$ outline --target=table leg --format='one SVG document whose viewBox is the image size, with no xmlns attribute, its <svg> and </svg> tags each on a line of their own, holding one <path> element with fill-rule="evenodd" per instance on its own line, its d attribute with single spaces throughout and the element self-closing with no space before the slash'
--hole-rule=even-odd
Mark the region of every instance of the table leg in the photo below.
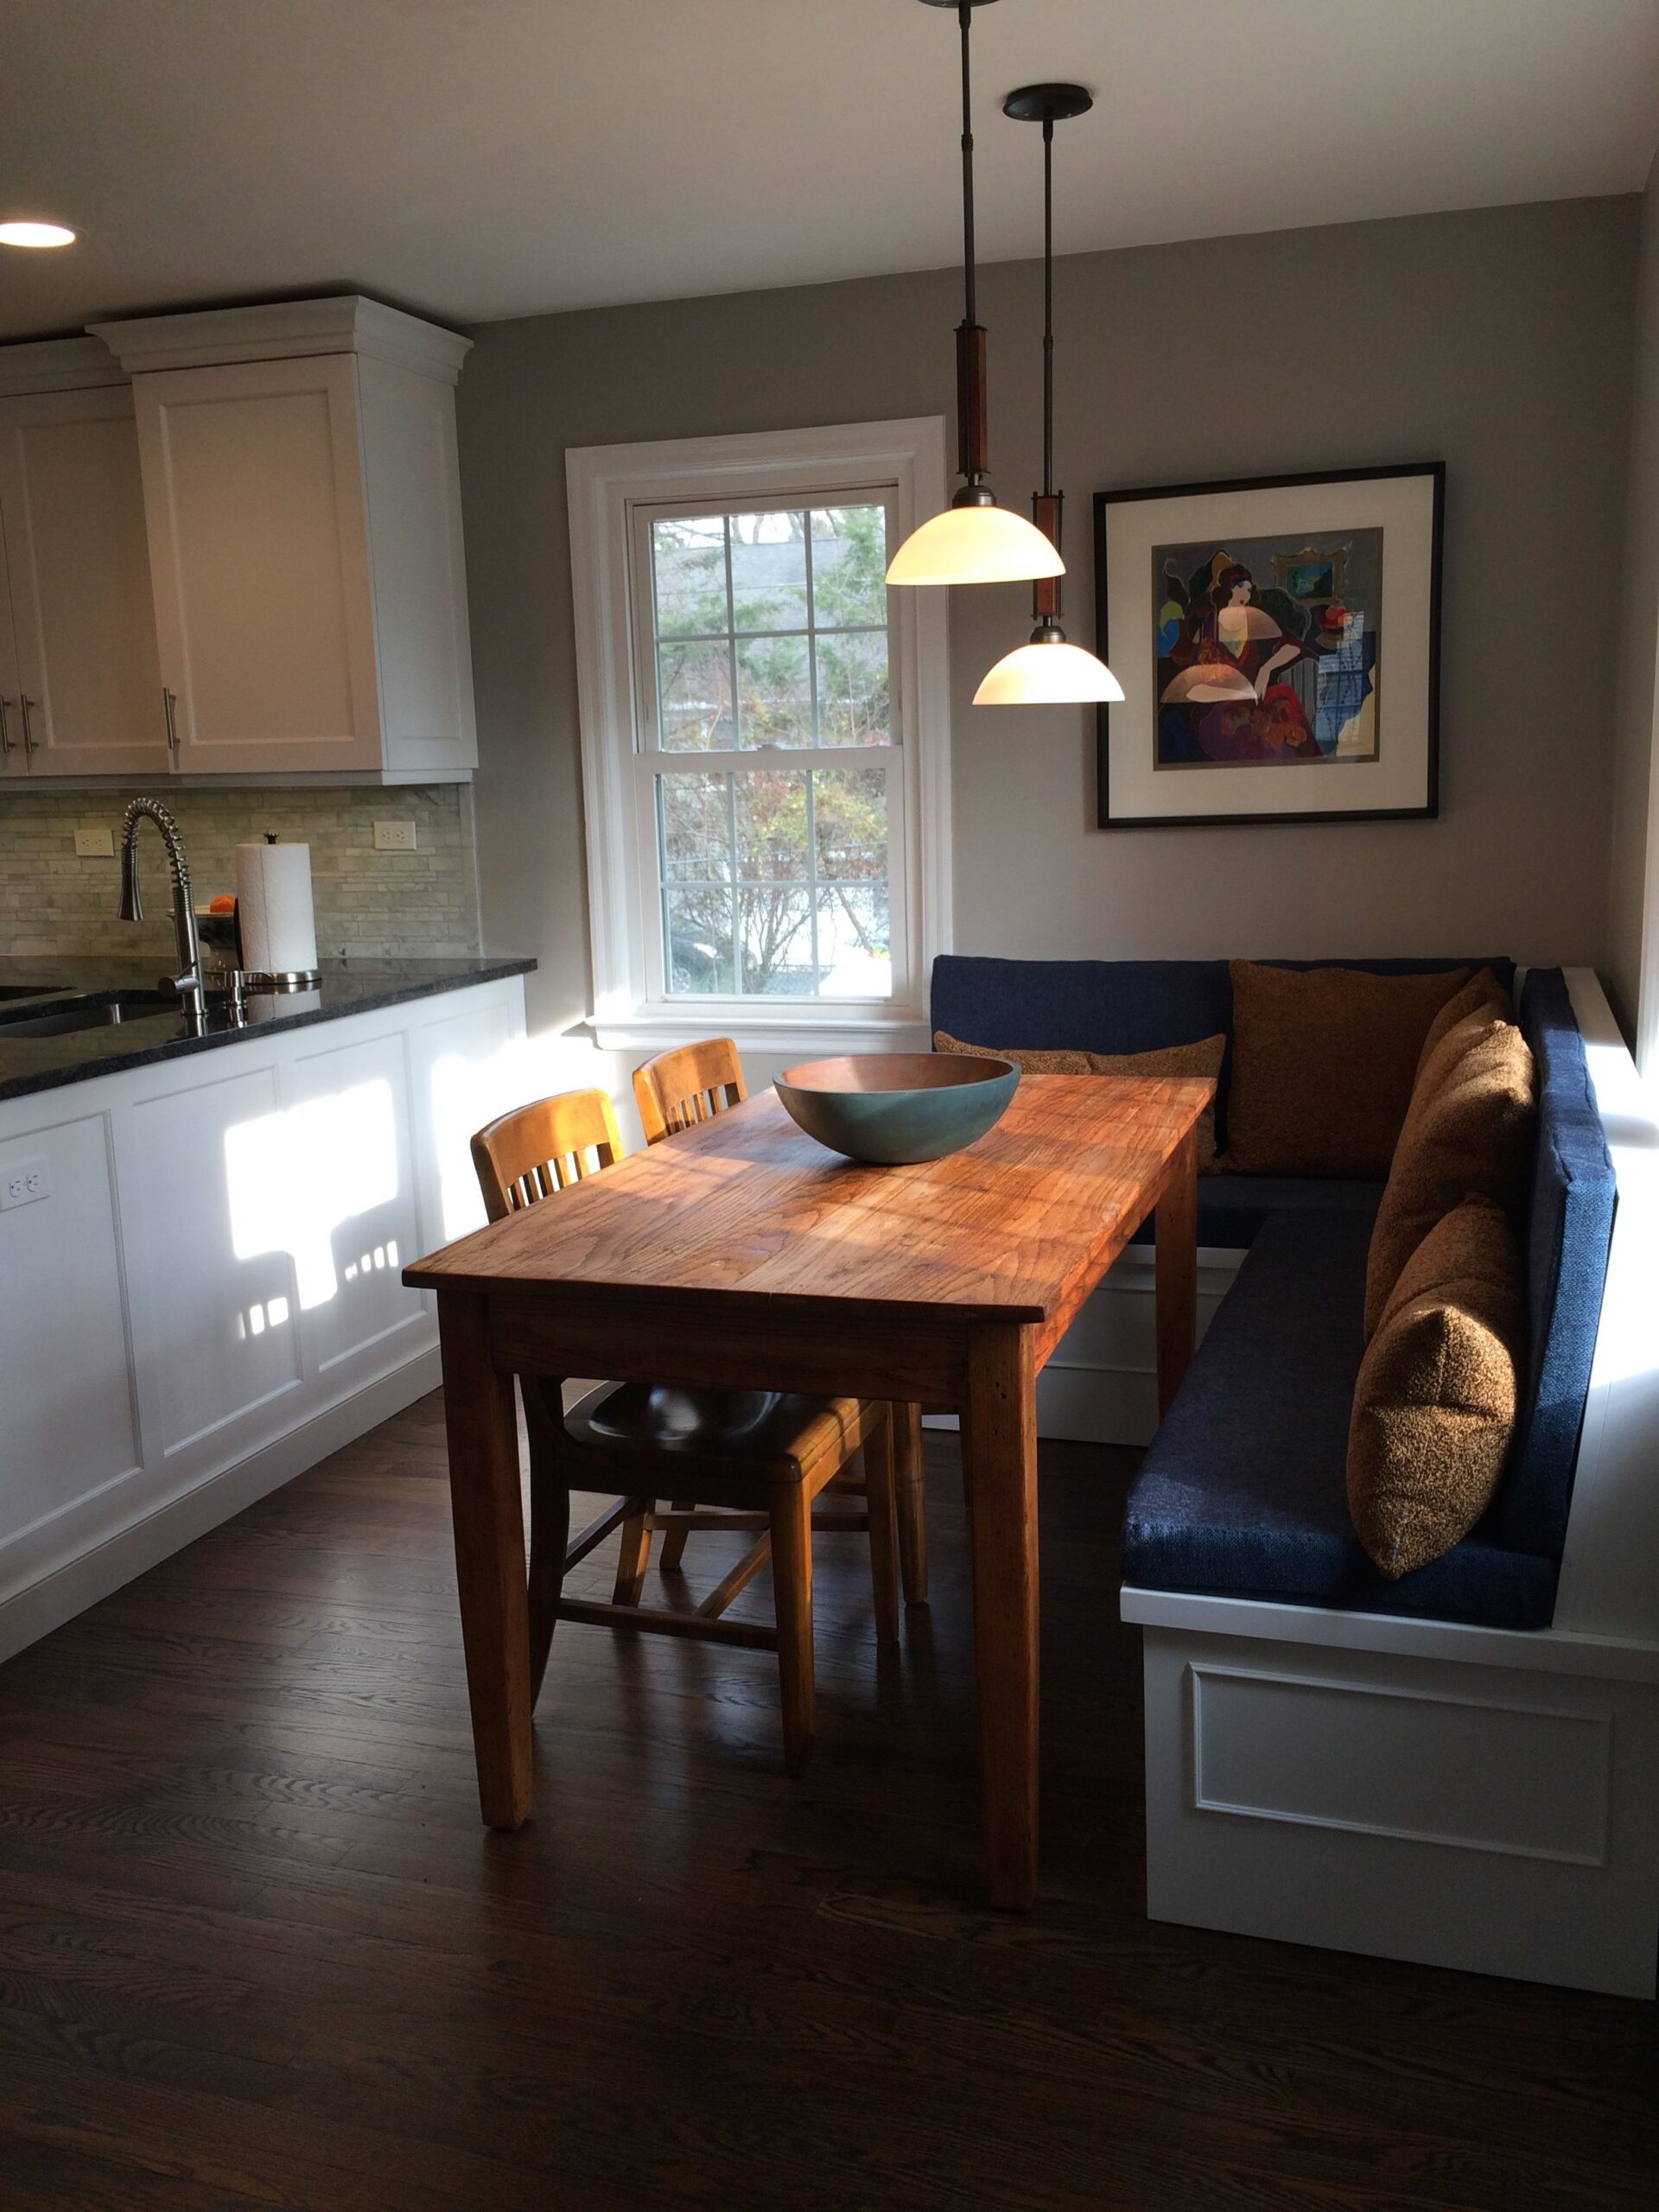
<svg viewBox="0 0 1659 2212">
<path fill-rule="evenodd" d="M 925 1476 L 923 1453 L 922 1408 L 915 1403 L 893 1403 L 893 1409 L 899 1548 L 904 1598 L 907 1605 L 925 1603 L 928 1592 Z"/>
<path fill-rule="evenodd" d="M 532 1805 L 531 1662 L 525 1560 L 515 1405 L 512 1377 L 497 1374 L 491 1362 L 486 1300 L 474 1293 L 440 1290 L 438 1302 L 452 1504 L 462 1631 L 482 1817 L 492 1828 L 517 1829 L 530 1815 Z"/>
<path fill-rule="evenodd" d="M 1190 1362 L 1196 1336 L 1197 1133 L 1190 1132 L 1171 1165 L 1169 1179 L 1155 1209 L 1155 1300 L 1158 1403 L 1160 1419 L 1166 1414 Z"/>
<path fill-rule="evenodd" d="M 1028 1327 L 987 1325 L 974 1332 L 969 1342 L 962 1440 L 971 1518 L 974 1638 L 988 1899 L 993 1904 L 1016 1910 L 1029 1909 L 1035 1893 L 1038 1838 L 1039 1764 L 1039 1593 L 1035 1372 L 1032 1331 Z"/>
</svg>

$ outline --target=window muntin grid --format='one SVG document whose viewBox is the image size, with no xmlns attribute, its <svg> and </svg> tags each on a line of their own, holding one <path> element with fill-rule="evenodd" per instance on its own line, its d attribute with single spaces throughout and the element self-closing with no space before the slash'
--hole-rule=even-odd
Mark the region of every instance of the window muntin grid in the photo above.
<svg viewBox="0 0 1659 2212">
<path fill-rule="evenodd" d="M 658 879 L 663 995 L 874 1001 L 892 996 L 898 805 L 903 803 L 885 582 L 888 502 L 855 494 L 848 499 L 653 515 L 643 541 L 650 578 L 649 697 L 639 749 L 652 774 L 651 816 Z"/>
</svg>

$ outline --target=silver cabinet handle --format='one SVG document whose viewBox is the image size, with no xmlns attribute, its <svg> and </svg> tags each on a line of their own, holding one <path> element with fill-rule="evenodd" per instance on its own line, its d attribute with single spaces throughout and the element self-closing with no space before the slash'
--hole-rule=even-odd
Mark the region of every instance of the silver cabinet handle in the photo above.
<svg viewBox="0 0 1659 2212">
<path fill-rule="evenodd" d="M 163 696 L 168 750 L 175 764 L 178 760 L 180 749 L 175 719 L 176 699 L 174 691 L 163 687 Z"/>
<path fill-rule="evenodd" d="M 0 695 L 0 757 L 9 755 L 13 748 L 9 729 L 10 700 Z"/>
<path fill-rule="evenodd" d="M 35 702 L 25 695 L 20 695 L 24 749 L 27 756 L 32 756 L 35 749 L 32 728 L 31 712 Z"/>
</svg>

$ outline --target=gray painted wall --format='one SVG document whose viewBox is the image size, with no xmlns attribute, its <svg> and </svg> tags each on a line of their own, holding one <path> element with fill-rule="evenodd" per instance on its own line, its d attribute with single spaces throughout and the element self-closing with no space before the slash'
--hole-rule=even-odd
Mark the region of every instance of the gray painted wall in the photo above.
<svg viewBox="0 0 1659 2212">
<path fill-rule="evenodd" d="M 1656 155 L 1643 199 L 1636 308 L 1635 374 L 1630 442 L 1630 479 L 1613 830 L 1608 976 L 1615 1006 L 1628 1032 L 1636 1034 L 1641 987 L 1643 922 L 1651 835 L 1652 769 L 1656 736 L 1656 655 L 1659 651 L 1659 160 Z M 1643 1008 L 1642 1031 L 1653 1032 L 1659 1022 L 1659 1009 Z M 1652 1056 L 1653 1038 L 1643 1035 L 1644 1065 Z"/>
<path fill-rule="evenodd" d="M 1103 833 L 1096 829 L 1092 728 L 1084 709 L 974 710 L 977 677 L 1030 624 L 1021 587 L 951 594 L 957 949 L 1058 956 L 1509 952 L 1522 961 L 1605 961 L 1618 613 L 1639 200 L 1627 195 L 1067 257 L 1057 267 L 1058 466 L 1069 497 L 1067 597 L 1073 636 L 1091 638 L 1090 496 L 1097 488 L 1441 458 L 1448 464 L 1441 819 L 1434 823 Z M 588 1006 L 587 933 L 563 455 L 568 446 L 937 413 L 950 416 L 958 279 L 944 272 L 503 322 L 481 327 L 460 387 L 461 461 L 480 735 L 477 798 L 485 944 L 538 955 L 534 1026 L 565 1027 Z M 1024 504 L 1038 475 L 1040 265 L 1021 262 L 983 271 L 980 312 L 990 327 L 993 478 L 1006 502 Z"/>
</svg>

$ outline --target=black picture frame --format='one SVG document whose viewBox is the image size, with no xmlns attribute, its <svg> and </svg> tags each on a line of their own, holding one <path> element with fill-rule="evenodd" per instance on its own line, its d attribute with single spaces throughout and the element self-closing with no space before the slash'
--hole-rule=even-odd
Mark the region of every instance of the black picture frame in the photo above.
<svg viewBox="0 0 1659 2212">
<path fill-rule="evenodd" d="M 1125 706 L 1101 703 L 1096 709 L 1097 826 L 1110 830 L 1253 826 L 1258 824 L 1320 824 L 1438 818 L 1440 809 L 1440 690 L 1446 463 L 1437 461 L 1097 492 L 1094 502 L 1095 547 L 1096 651 L 1110 665 L 1109 613 L 1108 515 L 1112 506 L 1179 498 L 1197 498 L 1414 478 L 1427 479 L 1432 487 L 1427 653 L 1427 683 L 1424 798 L 1421 805 L 1231 813 L 1142 814 L 1113 813 L 1111 774 L 1111 715 L 1126 713 Z"/>
</svg>

